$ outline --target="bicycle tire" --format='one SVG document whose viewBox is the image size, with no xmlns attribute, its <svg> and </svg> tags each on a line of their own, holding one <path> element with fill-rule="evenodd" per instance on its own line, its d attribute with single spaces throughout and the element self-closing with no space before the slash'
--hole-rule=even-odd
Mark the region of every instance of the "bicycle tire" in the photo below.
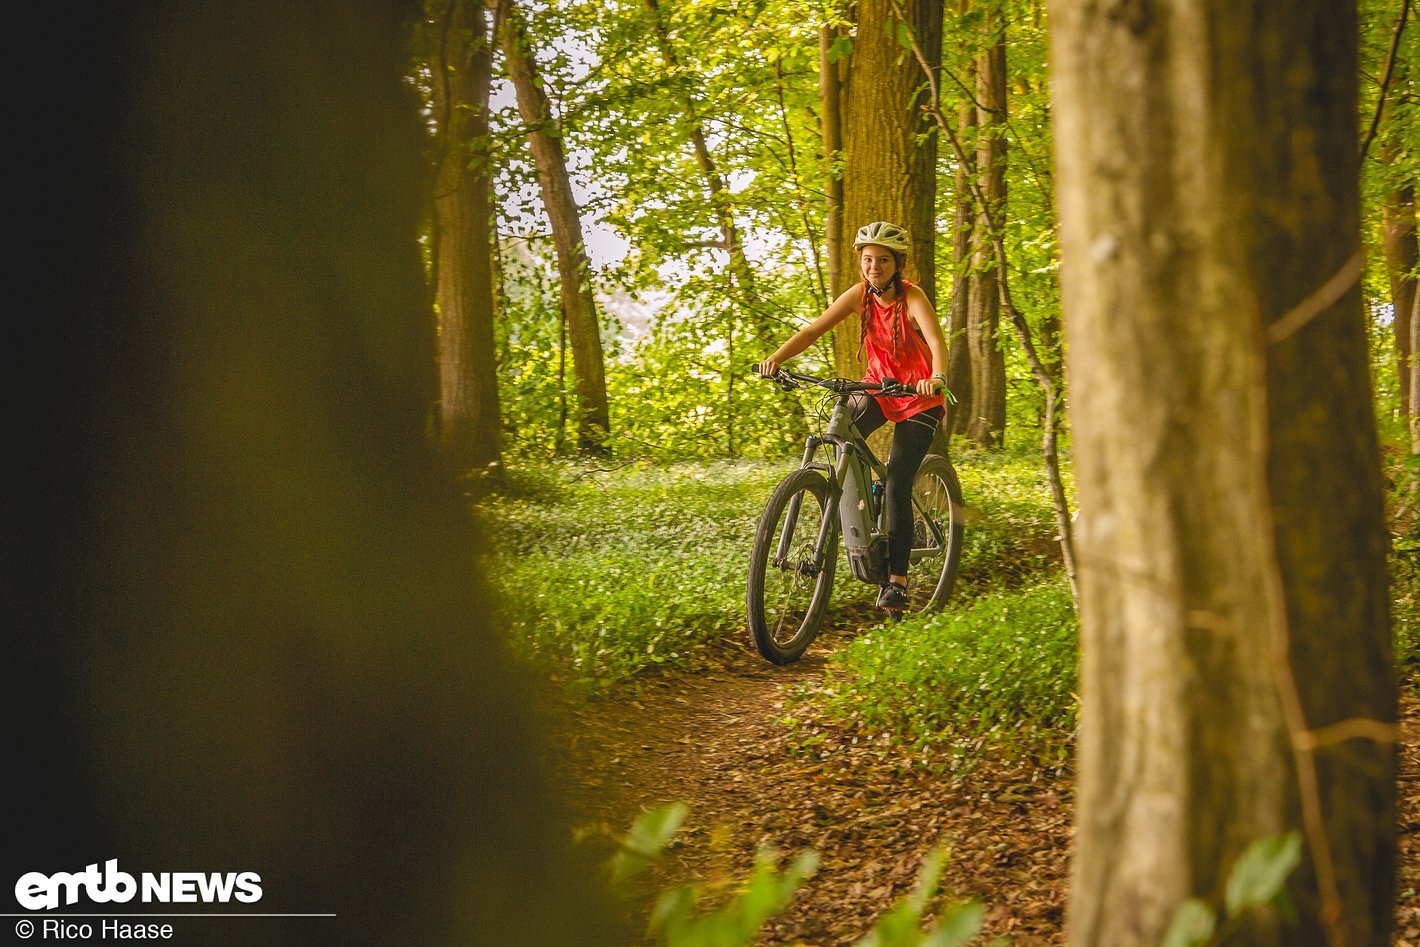
<svg viewBox="0 0 1420 947">
<path fill-rule="evenodd" d="M 927 454 L 913 480 L 913 518 L 914 522 L 913 567 L 918 573 L 918 579 L 909 583 L 909 605 L 905 614 L 916 615 L 939 610 L 950 599 L 959 566 L 963 543 L 964 506 L 959 479 L 949 460 L 941 455 Z M 936 531 L 931 530 L 924 519 L 924 508 L 934 520 Z M 936 535 L 941 535 L 944 542 L 937 542 Z"/>
<path fill-rule="evenodd" d="M 832 591 L 837 557 L 838 526 L 829 481 L 816 471 L 801 469 L 790 474 L 774 488 L 757 528 L 749 562 L 746 603 L 748 629 L 757 651 L 773 664 L 784 665 L 799 659 L 818 633 Z M 774 563 L 784 525 L 797 496 L 800 500 L 790 531 L 789 563 L 778 565 Z M 803 570 L 812 566 L 813 552 L 824 517 L 832 518 L 822 565 L 814 575 Z"/>
</svg>

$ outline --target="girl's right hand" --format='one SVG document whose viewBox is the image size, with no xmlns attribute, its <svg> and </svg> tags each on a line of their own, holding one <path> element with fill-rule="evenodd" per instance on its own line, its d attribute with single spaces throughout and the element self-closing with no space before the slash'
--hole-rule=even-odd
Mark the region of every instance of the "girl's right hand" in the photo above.
<svg viewBox="0 0 1420 947">
<path fill-rule="evenodd" d="M 768 358 L 759 363 L 755 366 L 757 373 L 764 377 L 771 377 L 776 374 L 781 364 L 772 358 Z"/>
</svg>

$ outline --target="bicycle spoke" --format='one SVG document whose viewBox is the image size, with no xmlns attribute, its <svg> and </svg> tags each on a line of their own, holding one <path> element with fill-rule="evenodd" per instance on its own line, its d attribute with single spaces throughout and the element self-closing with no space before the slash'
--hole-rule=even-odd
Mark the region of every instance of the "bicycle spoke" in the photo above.
<svg viewBox="0 0 1420 947">
<path fill-rule="evenodd" d="M 782 643 L 792 638 L 798 631 L 798 625 L 807 609 L 813 590 L 811 579 L 800 571 L 803 564 L 812 562 L 813 550 L 801 541 L 789 551 L 781 571 L 781 593 L 772 635 L 775 641 Z M 788 623 L 788 634 L 781 634 Z M 795 603 L 802 600 L 802 606 Z"/>
<path fill-rule="evenodd" d="M 946 478 L 953 476 L 950 467 L 937 458 L 936 469 L 921 470 L 913 485 L 914 547 L 911 553 L 911 562 L 919 568 L 918 581 L 909 584 L 910 612 L 920 612 L 939 605 L 950 592 L 960 551 L 959 545 L 961 528 L 958 518 L 961 512 L 953 498 L 955 489 Z"/>
</svg>

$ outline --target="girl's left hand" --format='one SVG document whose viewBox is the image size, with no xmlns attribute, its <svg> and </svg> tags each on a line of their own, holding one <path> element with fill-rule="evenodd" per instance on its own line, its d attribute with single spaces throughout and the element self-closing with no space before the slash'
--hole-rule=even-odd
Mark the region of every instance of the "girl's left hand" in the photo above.
<svg viewBox="0 0 1420 947">
<path fill-rule="evenodd" d="M 934 377 L 930 377 L 925 379 L 921 379 L 916 382 L 915 387 L 918 394 L 922 396 L 932 396 L 936 394 L 940 391 L 939 380 Z"/>
</svg>

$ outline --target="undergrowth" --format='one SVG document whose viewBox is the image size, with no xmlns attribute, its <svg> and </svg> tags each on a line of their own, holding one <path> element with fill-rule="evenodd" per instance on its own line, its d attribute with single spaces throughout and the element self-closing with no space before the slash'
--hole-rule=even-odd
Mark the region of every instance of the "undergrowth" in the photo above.
<svg viewBox="0 0 1420 947">
<path fill-rule="evenodd" d="M 774 484 L 796 466 L 793 461 L 700 461 L 665 466 L 639 463 L 604 469 L 570 463 L 511 467 L 505 487 L 485 495 L 478 508 L 493 541 L 486 568 L 501 602 L 512 649 L 560 678 L 587 688 L 601 688 L 656 666 L 685 666 L 717 638 L 745 635 L 743 610 L 748 558 L 756 524 Z M 956 463 L 969 512 L 959 582 L 962 597 L 1017 584 L 1055 558 L 1054 521 L 1038 460 L 1024 454 L 968 454 Z M 840 561 L 832 608 L 873 600 L 877 589 L 856 581 Z"/>
<path fill-rule="evenodd" d="M 561 681 L 600 689 L 651 668 L 688 666 L 718 640 L 745 635 L 743 609 L 748 553 L 758 518 L 775 483 L 795 466 L 793 460 L 662 463 L 641 462 L 604 469 L 567 461 L 510 467 L 503 487 L 485 496 L 478 509 L 493 540 L 485 567 L 499 596 L 512 649 Z M 846 688 L 836 703 L 847 717 L 860 711 L 917 738 L 934 730 L 939 713 L 967 728 L 966 719 L 1024 719 L 1070 728 L 1065 711 L 1073 712 L 1073 624 L 1065 582 L 1059 575 L 1054 513 L 1039 458 L 1026 451 L 982 452 L 963 450 L 954 459 L 968 510 L 963 553 L 953 605 L 946 614 L 904 622 L 893 631 L 894 640 L 913 643 L 894 656 L 878 631 L 861 636 L 833 663 L 839 686 Z M 1420 540 L 1399 535 L 1392 546 L 1391 569 L 1396 656 L 1406 685 L 1420 692 Z M 885 697 L 852 710 L 854 673 L 871 671 L 885 686 L 897 682 L 910 697 Z M 855 580 L 840 561 L 832 609 L 869 606 L 877 590 Z M 1020 701 L 1020 713 L 997 714 L 1010 699 Z M 994 740 L 1007 735 L 985 731 L 970 738 Z M 950 704 L 941 689 L 956 688 Z M 1065 705 L 1042 703 L 1046 694 Z"/>
<path fill-rule="evenodd" d="M 878 629 L 854 639 L 832 655 L 825 680 L 800 696 L 816 703 L 828 717 L 865 732 L 890 734 L 893 739 L 918 748 L 930 747 L 945 752 L 949 759 L 965 760 L 986 746 L 999 753 L 1029 750 L 1040 762 L 1063 763 L 1076 719 L 1078 625 L 1064 573 L 1021 589 L 992 592 L 960 608 Z"/>
<path fill-rule="evenodd" d="M 964 448 L 952 457 L 961 485 L 966 511 L 962 556 L 955 593 L 959 597 L 1028 583 L 1061 562 L 1054 506 L 1051 502 L 1047 477 L 1037 450 L 988 451 Z M 1068 463 L 1063 463 L 1061 474 L 1070 504 L 1074 508 L 1073 483 Z"/>
<path fill-rule="evenodd" d="M 1402 686 L 1420 698 L 1420 536 L 1403 536 L 1393 540 L 1390 562 L 1391 589 L 1396 655 Z"/>
<path fill-rule="evenodd" d="M 646 667 L 681 662 L 707 640 L 736 627 L 741 617 L 747 545 L 765 498 L 782 472 L 782 465 L 724 462 L 656 466 L 637 464 L 606 470 L 563 464 L 541 468 L 515 468 L 509 472 L 510 488 L 486 498 L 480 508 L 495 540 L 487 571 L 505 611 L 510 645 L 514 651 L 566 680 L 588 686 L 606 685 Z"/>
</svg>

